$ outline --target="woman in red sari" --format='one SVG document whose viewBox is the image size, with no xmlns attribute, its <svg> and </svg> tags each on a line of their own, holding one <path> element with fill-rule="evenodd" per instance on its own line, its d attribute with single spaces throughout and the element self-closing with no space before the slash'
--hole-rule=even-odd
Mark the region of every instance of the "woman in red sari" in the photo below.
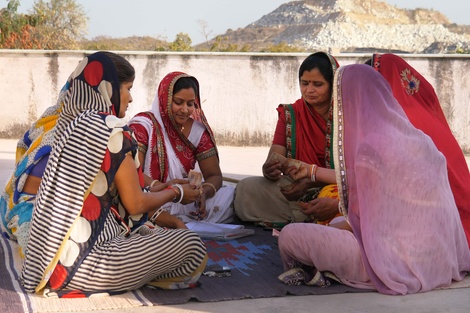
<svg viewBox="0 0 470 313">
<path fill-rule="evenodd" d="M 159 185 L 162 189 L 171 184 L 187 181 L 191 170 L 195 169 L 197 163 L 205 181 L 201 184 L 201 195 L 198 201 L 185 205 L 177 203 L 167 203 L 163 208 L 173 215 L 178 216 L 185 221 L 189 221 L 188 217 L 193 217 L 207 222 L 224 223 L 232 221 L 233 211 L 230 205 L 233 199 L 234 187 L 230 186 L 222 186 L 222 178 L 217 149 L 212 131 L 202 110 L 199 91 L 199 84 L 196 78 L 181 72 L 171 72 L 164 77 L 160 83 L 151 111 L 138 113 L 128 124 L 133 131 L 139 144 L 139 159 L 143 167 L 148 185 Z"/>
<path fill-rule="evenodd" d="M 470 243 L 470 172 L 463 153 L 448 124 L 434 89 L 430 83 L 418 72 L 403 59 L 397 55 L 389 54 L 373 54 L 372 65 L 388 82 L 392 88 L 393 94 L 402 107 L 410 121 L 415 127 L 421 130 L 431 138 L 438 149 L 445 156 L 447 163 L 447 170 L 451 188 L 469 244 Z"/>
<path fill-rule="evenodd" d="M 338 214 L 338 200 L 327 196 L 337 194 L 336 185 L 332 185 L 322 191 L 317 199 L 311 200 L 323 184 L 313 183 L 307 179 L 294 183 L 281 174 L 282 162 L 273 159 L 273 155 L 279 154 L 284 157 L 298 160 L 323 167 L 331 168 L 330 155 L 331 148 L 329 135 L 332 124 L 332 84 L 334 74 L 339 65 L 331 55 L 323 52 L 317 52 L 307 57 L 302 63 L 299 69 L 299 84 L 302 97 L 292 104 L 279 105 L 277 109 L 278 113 L 278 120 L 272 144 L 266 161 L 263 166 L 263 177 L 248 177 L 238 183 L 234 204 L 236 214 L 241 220 L 266 223 L 273 223 L 301 222 L 311 219 L 322 221 L 329 220 Z M 323 193 L 328 194 L 324 198 Z"/>
</svg>

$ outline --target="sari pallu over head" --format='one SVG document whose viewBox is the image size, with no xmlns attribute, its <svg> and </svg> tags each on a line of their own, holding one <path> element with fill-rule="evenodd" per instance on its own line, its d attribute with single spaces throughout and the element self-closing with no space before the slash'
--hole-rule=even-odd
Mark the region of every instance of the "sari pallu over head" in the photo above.
<svg viewBox="0 0 470 313">
<path fill-rule="evenodd" d="M 332 119 L 333 99 L 331 101 L 329 117 L 326 122 L 321 115 L 307 105 L 303 98 L 290 105 L 280 105 L 278 109 L 279 114 L 283 111 L 286 117 L 286 124 L 287 156 L 293 158 L 301 160 L 305 162 L 317 164 L 323 167 L 334 168 L 333 161 L 331 157 L 331 140 L 330 136 L 332 127 Z M 333 76 L 339 66 L 339 64 L 333 56 L 324 52 L 316 52 L 312 54 L 324 59 L 330 63 L 333 74 Z"/>
<path fill-rule="evenodd" d="M 387 80 L 391 87 L 394 96 L 402 107 L 411 123 L 417 128 L 421 130 L 431 138 L 439 151 L 443 153 L 447 162 L 447 170 L 450 184 L 454 197 L 469 244 L 470 244 L 470 174 L 466 160 L 464 155 L 448 124 L 434 89 L 430 83 L 418 72 L 403 59 L 397 55 L 389 54 L 374 54 L 372 60 L 373 67 Z"/>
<path fill-rule="evenodd" d="M 189 171 L 195 167 L 196 160 L 201 157 L 206 158 L 213 155 L 217 155 L 217 151 L 215 143 L 214 135 L 209 125 L 202 109 L 199 90 L 199 84 L 196 78 L 185 73 L 181 72 L 171 72 L 164 77 L 160 83 L 158 89 L 157 94 L 153 102 L 151 112 L 138 113 L 129 123 L 133 127 L 133 123 L 139 123 L 144 127 L 149 135 L 147 149 L 145 153 L 144 168 L 144 172 L 148 175 L 163 182 L 176 178 L 186 178 Z M 183 77 L 187 77 L 193 80 L 197 87 L 196 94 L 195 109 L 190 117 L 194 120 L 189 137 L 185 136 L 177 125 L 174 118 L 172 110 L 173 94 L 174 87 L 176 82 Z M 214 147 L 208 151 L 202 152 L 206 155 L 195 155 L 198 143 L 201 140 L 202 134 L 207 131 Z M 190 163 L 181 161 L 182 160 L 192 159 Z"/>
<path fill-rule="evenodd" d="M 66 93 L 67 87 L 67 83 L 62 89 L 60 93 L 56 104 L 48 108 L 23 136 L 18 142 L 16 152 L 15 165 L 13 173 L 5 188 L 5 190 L 0 200 L 0 214 L 3 226 L 8 237 L 12 239 L 17 240 L 20 248 L 20 254 L 23 255 L 28 241 L 28 235 L 33 208 L 36 195 L 30 194 L 23 192 L 24 185 L 28 177 L 33 174 L 34 167 L 44 159 L 49 157 L 54 139 L 54 131 L 63 103 L 62 101 Z"/>
<path fill-rule="evenodd" d="M 120 104 L 120 85 L 113 62 L 103 53 L 95 53 L 82 60 L 68 80 L 65 95 L 62 100 L 63 106 L 55 131 L 55 138 L 50 158 L 41 182 L 32 219 L 28 246 L 21 277 L 22 284 L 28 292 L 41 292 L 47 285 L 54 290 L 65 288 L 86 255 L 92 249 L 96 239 L 103 229 L 106 218 L 109 213 L 112 199 L 99 198 L 107 191 L 117 169 L 109 167 L 110 159 L 116 157 L 116 153 L 125 149 L 129 150 L 136 147 L 123 147 L 123 137 L 131 137 L 130 132 L 123 121 L 116 117 Z"/>
<path fill-rule="evenodd" d="M 389 294 L 403 294 L 421 292 L 448 285 L 454 280 L 461 280 L 470 269 L 470 253 L 446 173 L 445 157 L 438 151 L 430 138 L 411 124 L 395 98 L 386 80 L 369 66 L 356 64 L 341 67 L 336 74 L 334 89 L 334 154 L 337 178 L 341 201 L 341 209 L 348 220 L 360 247 L 364 265 L 372 282 L 379 292 Z"/>
</svg>

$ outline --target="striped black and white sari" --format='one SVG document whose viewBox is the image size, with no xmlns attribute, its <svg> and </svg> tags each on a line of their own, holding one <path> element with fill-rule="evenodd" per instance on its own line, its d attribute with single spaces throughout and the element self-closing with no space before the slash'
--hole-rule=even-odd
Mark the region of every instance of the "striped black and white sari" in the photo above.
<svg viewBox="0 0 470 313">
<path fill-rule="evenodd" d="M 114 177 L 126 155 L 136 156 L 137 144 L 125 122 L 115 116 L 120 104 L 118 77 L 112 61 L 103 53 L 96 53 L 84 59 L 69 78 L 67 93 L 63 100 L 63 109 L 58 120 L 53 148 L 42 180 L 34 210 L 21 280 L 26 290 L 53 296 L 82 297 L 92 293 L 117 293 L 138 288 L 148 283 L 168 288 L 184 288 L 193 285 L 199 276 L 196 272 L 204 264 L 205 249 L 198 235 L 185 229 L 171 230 L 156 228 L 145 223 L 148 214 L 130 217 L 120 202 L 119 194 L 114 183 Z"/>
</svg>

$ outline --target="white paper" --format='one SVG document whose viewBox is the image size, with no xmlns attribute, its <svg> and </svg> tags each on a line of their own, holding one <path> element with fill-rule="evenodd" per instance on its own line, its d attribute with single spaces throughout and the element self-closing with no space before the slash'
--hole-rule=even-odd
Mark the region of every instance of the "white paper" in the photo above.
<svg viewBox="0 0 470 313">
<path fill-rule="evenodd" d="M 192 221 L 185 224 L 191 230 L 199 234 L 202 238 L 206 239 L 225 240 L 230 240 L 254 234 L 254 230 L 250 229 L 245 229 L 243 225 L 227 224 L 222 224 L 214 223 L 199 221 Z"/>
</svg>

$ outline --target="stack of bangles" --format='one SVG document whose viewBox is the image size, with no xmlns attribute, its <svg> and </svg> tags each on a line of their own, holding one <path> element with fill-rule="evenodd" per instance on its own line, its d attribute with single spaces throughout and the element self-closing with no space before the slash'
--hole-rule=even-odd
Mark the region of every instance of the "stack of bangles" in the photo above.
<svg viewBox="0 0 470 313">
<path fill-rule="evenodd" d="M 184 196 L 184 192 L 183 187 L 179 184 L 174 184 L 172 185 L 167 187 L 163 190 L 172 190 L 175 192 L 175 196 L 172 200 L 173 203 L 181 203 L 182 200 Z M 155 184 L 159 182 L 158 180 L 154 180 L 150 185 L 144 188 L 144 189 L 146 192 L 150 192 L 150 188 L 152 188 Z"/>
<path fill-rule="evenodd" d="M 164 189 L 173 190 L 176 194 L 172 201 L 174 203 L 181 203 L 182 200 L 184 196 L 184 192 L 183 187 L 179 184 L 174 184 Z"/>
<path fill-rule="evenodd" d="M 211 183 L 203 183 L 201 186 L 202 189 L 204 186 L 208 186 L 213 190 L 213 194 L 209 197 L 207 198 L 211 198 L 214 197 L 217 191 L 216 187 Z"/>
<path fill-rule="evenodd" d="M 315 164 L 313 164 L 310 168 L 310 178 L 312 182 L 316 182 L 316 173 L 318 166 Z"/>
</svg>

